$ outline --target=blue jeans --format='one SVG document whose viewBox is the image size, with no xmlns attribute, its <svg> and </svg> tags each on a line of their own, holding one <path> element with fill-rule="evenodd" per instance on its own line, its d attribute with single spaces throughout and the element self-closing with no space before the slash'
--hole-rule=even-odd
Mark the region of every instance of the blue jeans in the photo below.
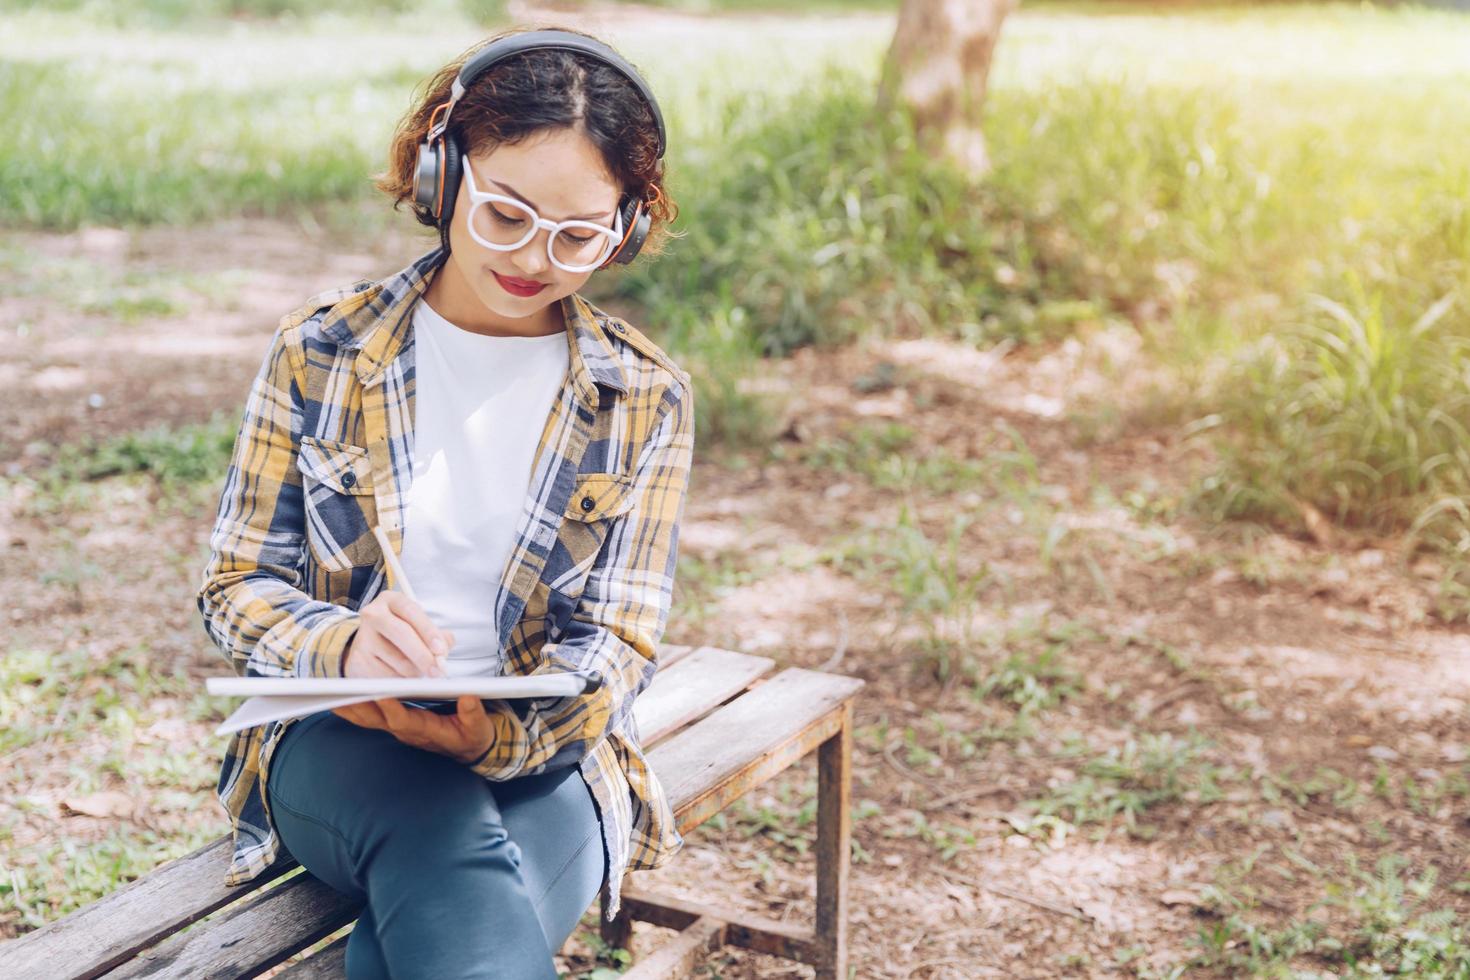
<svg viewBox="0 0 1470 980">
<path fill-rule="evenodd" d="M 503 980 L 556 980 L 552 958 L 597 896 L 606 869 L 600 827 L 593 798 L 576 766 L 502 782 L 489 782 L 451 758 L 404 745 L 386 732 L 359 727 L 326 711 L 292 724 L 273 754 L 267 781 L 271 814 L 285 848 L 311 873 L 338 891 L 367 902 L 346 947 L 348 978 L 499 978 Z"/>
</svg>

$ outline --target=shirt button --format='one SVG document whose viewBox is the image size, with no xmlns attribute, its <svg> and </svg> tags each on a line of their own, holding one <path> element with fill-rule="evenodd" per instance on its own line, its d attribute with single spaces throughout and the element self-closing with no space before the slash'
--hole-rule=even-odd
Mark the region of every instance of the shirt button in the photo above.
<svg viewBox="0 0 1470 980">
<path fill-rule="evenodd" d="M 590 512 L 595 506 L 595 502 L 594 498 L 590 496 L 586 496 L 581 500 L 580 505 L 584 512 Z"/>
<path fill-rule="evenodd" d="M 348 471 L 342 476 L 342 485 L 346 488 L 350 489 L 356 484 L 357 480 L 354 472 Z"/>
</svg>

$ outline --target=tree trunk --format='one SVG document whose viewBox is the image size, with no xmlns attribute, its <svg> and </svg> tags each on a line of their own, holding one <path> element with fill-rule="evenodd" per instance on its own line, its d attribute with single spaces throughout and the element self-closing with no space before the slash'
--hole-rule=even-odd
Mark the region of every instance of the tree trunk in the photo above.
<svg viewBox="0 0 1470 980">
<path fill-rule="evenodd" d="M 897 28 L 885 62 L 879 96 L 880 105 L 888 109 L 896 100 L 911 110 L 922 146 L 976 175 L 986 172 L 989 162 L 981 126 L 981 115 L 992 57 L 1003 20 L 1017 6 L 1017 0 L 904 0 L 899 15 Z"/>
</svg>

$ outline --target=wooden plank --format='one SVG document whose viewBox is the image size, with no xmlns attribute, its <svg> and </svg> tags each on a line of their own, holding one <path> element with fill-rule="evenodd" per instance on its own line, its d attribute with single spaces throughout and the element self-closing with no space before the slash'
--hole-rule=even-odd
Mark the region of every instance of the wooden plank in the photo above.
<svg viewBox="0 0 1470 980">
<path fill-rule="evenodd" d="M 856 679 L 792 669 L 742 696 L 670 739 L 670 733 L 771 670 L 770 660 L 712 648 L 674 648 L 660 672 L 665 693 L 655 694 L 659 681 L 638 700 L 649 718 L 645 740 L 667 739 L 649 754 L 678 814 L 681 831 L 690 829 L 751 788 L 776 775 L 841 729 L 845 715 L 840 709 L 863 685 Z M 0 946 L 0 976 L 96 977 L 148 946 L 270 882 L 295 867 L 289 857 L 245 887 L 226 888 L 221 884 L 231 842 L 223 837 L 82 910 L 25 937 Z M 355 918 L 357 906 L 305 874 L 270 893 L 240 904 L 222 919 L 157 948 L 112 976 L 245 977 L 276 965 Z M 761 950 L 771 946 L 769 935 L 789 934 L 775 943 L 811 964 L 819 954 L 810 933 L 771 923 L 736 925 L 730 942 Z M 346 940 L 290 968 L 295 976 L 329 975 Z M 672 667 L 688 660 L 682 672 Z"/>
<path fill-rule="evenodd" d="M 693 653 L 697 648 L 693 646 L 677 645 L 660 645 L 658 652 L 659 670 L 661 671 Z"/>
<path fill-rule="evenodd" d="M 634 714 L 643 747 L 646 751 L 686 724 L 696 720 L 742 691 L 752 683 L 774 669 L 774 660 L 705 646 L 679 660 L 674 666 L 660 669 L 651 685 L 636 698 Z"/>
<path fill-rule="evenodd" d="M 752 787 L 764 782 L 799 760 L 840 729 L 843 715 L 839 709 L 863 687 L 862 680 L 792 667 L 657 746 L 648 755 L 649 763 L 668 795 L 681 832 L 693 828 Z"/>
<path fill-rule="evenodd" d="M 214 911 L 248 895 L 296 867 L 288 856 L 250 883 L 231 887 L 223 883 L 233 843 L 228 835 L 169 863 L 99 900 L 33 932 L 0 945 L 0 977 L 44 977 L 53 980 L 96 977 L 134 956 L 137 952 L 195 922 Z"/>
<path fill-rule="evenodd" d="M 818 762 L 818 823 L 817 834 L 816 931 L 823 960 L 817 965 L 816 980 L 846 980 L 848 972 L 847 953 L 848 885 L 850 850 L 851 717 L 852 705 L 849 701 L 842 706 L 842 723 L 838 732 L 820 746 Z"/>
<path fill-rule="evenodd" d="M 724 945 L 724 923 L 714 919 L 700 917 L 676 937 L 663 945 L 653 954 L 623 974 L 624 980 L 664 980 L 668 978 L 689 976 L 704 956 Z"/>
<path fill-rule="evenodd" d="M 161 944 L 107 975 L 107 980 L 131 980 L 135 978 L 175 978 L 191 980 L 234 980 L 251 977 L 278 964 L 353 920 L 362 906 L 305 872 L 231 910 L 225 917 Z"/>
<path fill-rule="evenodd" d="M 97 977 L 149 947 L 223 907 L 246 896 L 297 867 L 287 854 L 276 866 L 244 886 L 224 886 L 223 880 L 233 843 L 228 835 L 160 868 L 84 908 L 17 939 L 0 944 L 0 977 L 43 975 L 47 977 L 80 980 Z M 660 649 L 661 673 L 703 648 L 668 645 Z"/>
<path fill-rule="evenodd" d="M 345 959 L 346 947 L 350 934 L 341 937 L 320 951 L 290 966 L 275 976 L 274 980 L 341 980 L 346 974 Z"/>
<path fill-rule="evenodd" d="M 653 894 L 626 884 L 622 891 L 623 906 L 634 918 L 666 928 L 682 930 L 703 917 L 725 922 L 725 943 L 810 964 L 818 963 L 820 956 L 812 930 L 767 918 L 692 901 Z"/>
</svg>

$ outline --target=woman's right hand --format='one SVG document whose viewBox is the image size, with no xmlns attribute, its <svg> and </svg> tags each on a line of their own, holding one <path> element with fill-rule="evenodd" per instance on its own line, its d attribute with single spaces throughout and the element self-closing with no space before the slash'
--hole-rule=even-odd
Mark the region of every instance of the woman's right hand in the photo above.
<svg viewBox="0 0 1470 980">
<path fill-rule="evenodd" d="M 445 677 L 443 663 L 454 640 L 452 633 L 435 627 L 419 603 L 399 592 L 384 591 L 359 610 L 360 625 L 343 658 L 343 677 Z"/>
</svg>

